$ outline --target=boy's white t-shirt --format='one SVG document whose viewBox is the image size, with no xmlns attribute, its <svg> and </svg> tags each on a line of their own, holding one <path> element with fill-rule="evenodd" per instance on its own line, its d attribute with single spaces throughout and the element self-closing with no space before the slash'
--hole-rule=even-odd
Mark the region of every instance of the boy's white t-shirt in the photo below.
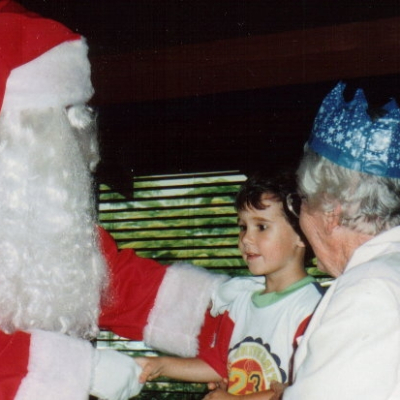
<svg viewBox="0 0 400 400">
<path fill-rule="evenodd" d="M 281 292 L 262 294 L 265 287 L 265 278 L 253 277 L 239 277 L 226 282 L 214 297 L 212 311 L 213 315 L 223 314 L 223 327 L 220 331 L 220 336 L 226 336 L 216 338 L 216 346 L 224 347 L 229 342 L 229 349 L 221 349 L 212 356 L 204 359 L 213 367 L 222 361 L 214 358 L 225 358 L 224 362 L 227 366 L 229 381 L 229 392 L 233 394 L 247 394 L 260 391 L 268 390 L 271 381 L 287 382 L 289 377 L 289 367 L 293 351 L 293 346 L 297 332 L 302 332 L 320 299 L 322 295 L 321 289 L 312 277 L 307 277 L 297 282 Z"/>
</svg>

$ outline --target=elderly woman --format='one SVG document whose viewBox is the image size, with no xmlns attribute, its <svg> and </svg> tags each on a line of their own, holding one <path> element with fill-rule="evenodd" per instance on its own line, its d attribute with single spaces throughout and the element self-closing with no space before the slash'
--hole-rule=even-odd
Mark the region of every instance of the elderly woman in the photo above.
<svg viewBox="0 0 400 400">
<path fill-rule="evenodd" d="M 299 346 L 295 357 L 293 385 L 285 390 L 283 400 L 377 400 L 400 399 L 400 157 L 400 111 L 394 101 L 387 103 L 375 118 L 367 112 L 368 106 L 362 91 L 358 89 L 352 101 L 346 103 L 343 97 L 344 84 L 340 83 L 325 99 L 316 118 L 313 131 L 298 171 L 299 192 L 301 199 L 300 224 L 316 254 L 319 268 L 336 278 L 320 303 Z"/>
</svg>

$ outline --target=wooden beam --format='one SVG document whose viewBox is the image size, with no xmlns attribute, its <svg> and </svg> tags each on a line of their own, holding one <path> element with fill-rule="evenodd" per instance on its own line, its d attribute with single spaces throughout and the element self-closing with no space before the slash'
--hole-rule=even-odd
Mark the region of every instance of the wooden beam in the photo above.
<svg viewBox="0 0 400 400">
<path fill-rule="evenodd" d="M 305 84 L 331 80 L 348 79 L 400 73 L 400 17 L 386 19 L 265 35 L 241 38 L 167 48 L 157 51 L 148 51 L 112 56 L 106 56 L 92 59 L 93 79 L 96 90 L 94 102 L 98 104 L 127 103 L 207 95 L 208 94 L 266 88 L 296 84 Z"/>
</svg>

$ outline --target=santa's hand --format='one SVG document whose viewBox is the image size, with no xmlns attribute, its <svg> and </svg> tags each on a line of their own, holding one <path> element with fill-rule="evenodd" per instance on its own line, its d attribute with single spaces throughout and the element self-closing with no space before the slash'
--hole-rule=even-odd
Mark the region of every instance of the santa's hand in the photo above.
<svg viewBox="0 0 400 400">
<path fill-rule="evenodd" d="M 95 350 L 94 365 L 90 394 L 102 400 L 127 400 L 139 393 L 143 386 L 139 382 L 138 378 L 141 373 L 141 367 L 130 357 L 113 350 Z"/>
</svg>

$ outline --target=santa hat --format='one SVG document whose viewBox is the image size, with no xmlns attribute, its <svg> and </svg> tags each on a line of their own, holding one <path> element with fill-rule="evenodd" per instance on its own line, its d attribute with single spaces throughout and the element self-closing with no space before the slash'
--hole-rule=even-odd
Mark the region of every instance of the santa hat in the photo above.
<svg viewBox="0 0 400 400">
<path fill-rule="evenodd" d="M 88 49 L 84 38 L 57 22 L 28 11 L 18 4 L 10 0 L 0 0 L 0 112 L 15 109 L 42 108 L 73 105 L 86 102 L 93 96 L 93 89 L 90 78 L 90 65 L 87 55 Z"/>
</svg>

